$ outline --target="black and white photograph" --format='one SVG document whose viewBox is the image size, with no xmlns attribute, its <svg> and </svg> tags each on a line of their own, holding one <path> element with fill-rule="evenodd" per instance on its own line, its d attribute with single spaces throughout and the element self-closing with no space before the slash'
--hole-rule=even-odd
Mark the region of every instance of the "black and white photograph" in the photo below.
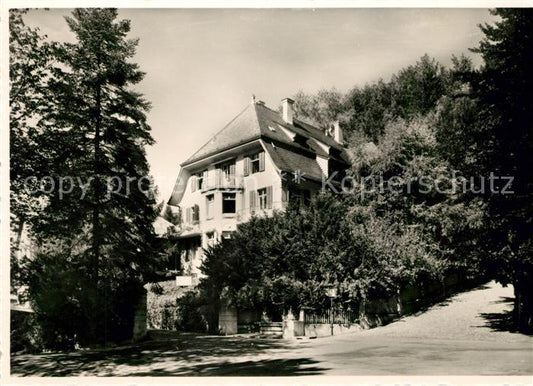
<svg viewBox="0 0 533 386">
<path fill-rule="evenodd" d="M 248 385 L 288 377 L 285 383 L 326 381 L 328 376 L 365 377 L 427 377 L 434 385 L 451 376 L 493 376 L 508 384 L 533 384 L 533 8 L 526 3 L 517 8 L 490 6 L 463 8 L 373 8 L 310 6 L 226 8 L 183 6 L 158 7 L 156 1 L 131 8 L 110 1 L 100 9 L 87 4 L 54 8 L 49 1 L 38 7 L 3 4 L 2 105 L 6 114 L 2 123 L 2 375 L 14 384 L 26 377 L 58 377 L 70 384 L 95 377 L 187 377 L 251 377 Z"/>
</svg>

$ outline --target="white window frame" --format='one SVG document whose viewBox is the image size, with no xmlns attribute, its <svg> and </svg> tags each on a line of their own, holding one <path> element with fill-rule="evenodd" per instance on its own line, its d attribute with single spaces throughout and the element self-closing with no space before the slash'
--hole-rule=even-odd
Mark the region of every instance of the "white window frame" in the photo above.
<svg viewBox="0 0 533 386">
<path fill-rule="evenodd" d="M 236 198 L 236 193 L 222 193 L 222 214 L 226 216 L 232 216 L 236 214 L 237 210 L 237 205 L 236 201 L 237 197 Z M 229 197 L 227 196 L 233 196 L 232 202 L 233 200 L 234 202 L 234 211 L 232 212 L 224 212 L 224 205 L 225 197 Z"/>
<path fill-rule="evenodd" d="M 259 209 L 260 210 L 266 210 L 268 207 L 268 205 L 267 188 L 266 187 L 257 190 L 257 205 Z"/>
<path fill-rule="evenodd" d="M 250 174 L 258 173 L 260 169 L 260 164 L 259 153 L 257 153 L 250 156 Z"/>
</svg>

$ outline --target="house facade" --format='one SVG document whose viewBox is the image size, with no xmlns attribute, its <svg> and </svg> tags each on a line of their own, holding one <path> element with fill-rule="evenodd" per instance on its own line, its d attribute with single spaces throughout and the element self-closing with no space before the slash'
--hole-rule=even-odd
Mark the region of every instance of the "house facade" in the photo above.
<svg viewBox="0 0 533 386">
<path fill-rule="evenodd" d="M 247 221 L 253 216 L 267 216 L 278 210 L 283 210 L 290 201 L 297 201 L 304 204 L 315 194 L 322 189 L 326 180 L 340 181 L 349 165 L 349 161 L 344 148 L 342 131 L 339 125 L 334 123 L 328 130 L 319 129 L 293 117 L 293 101 L 287 98 L 282 101 L 282 112 L 274 111 L 252 97 L 252 103 L 248 106 L 210 140 L 181 165 L 179 175 L 172 194 L 168 202 L 170 206 L 179 207 L 182 218 L 180 233 L 180 242 L 182 246 L 181 264 L 184 276 L 192 278 L 192 283 L 201 275 L 200 268 L 203 257 L 203 250 L 225 238 L 230 238 L 239 224 Z"/>
</svg>

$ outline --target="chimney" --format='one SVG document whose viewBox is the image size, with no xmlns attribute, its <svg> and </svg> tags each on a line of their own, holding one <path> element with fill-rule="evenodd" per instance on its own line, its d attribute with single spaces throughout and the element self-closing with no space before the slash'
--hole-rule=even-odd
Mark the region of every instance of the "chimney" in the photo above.
<svg viewBox="0 0 533 386">
<path fill-rule="evenodd" d="M 341 144 L 344 144 L 344 140 L 343 131 L 338 120 L 335 120 L 333 123 L 333 139 L 337 142 Z"/>
<path fill-rule="evenodd" d="M 292 125 L 293 123 L 293 106 L 294 102 L 291 98 L 286 98 L 282 100 L 282 117 L 285 122 Z"/>
</svg>

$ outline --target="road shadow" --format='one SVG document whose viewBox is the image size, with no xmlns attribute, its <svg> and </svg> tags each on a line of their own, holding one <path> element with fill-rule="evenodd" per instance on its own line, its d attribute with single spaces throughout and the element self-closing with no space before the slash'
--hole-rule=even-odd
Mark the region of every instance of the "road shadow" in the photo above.
<svg viewBox="0 0 533 386">
<path fill-rule="evenodd" d="M 502 331 L 516 333 L 518 332 L 515 326 L 513 319 L 512 311 L 506 311 L 498 313 L 481 313 L 480 315 L 485 321 L 485 326 L 481 327 L 489 327 L 493 331 Z"/>
<path fill-rule="evenodd" d="M 503 296 L 498 299 L 490 303 L 495 304 L 514 304 L 514 297 L 507 297 Z"/>
<path fill-rule="evenodd" d="M 492 313 L 481 313 L 480 316 L 485 320 L 485 325 L 480 327 L 487 327 L 494 331 L 504 332 L 519 333 L 516 328 L 513 318 L 513 313 L 512 309 L 500 312 Z M 514 297 L 502 297 L 490 303 L 497 304 L 506 304 L 513 305 L 514 301 Z"/>
<path fill-rule="evenodd" d="M 273 359 L 257 361 L 233 362 L 226 361 L 222 362 L 195 365 L 191 366 L 186 369 L 178 369 L 170 371 L 163 369 L 155 369 L 151 371 L 135 373 L 135 376 L 294 376 L 317 375 L 323 374 L 326 368 L 316 366 L 317 361 L 306 358 L 302 359 Z"/>
<path fill-rule="evenodd" d="M 286 359 L 274 359 L 281 353 L 294 349 L 296 343 L 280 340 L 252 338 L 212 336 L 199 334 L 175 333 L 161 335 L 155 340 L 151 340 L 128 346 L 109 349 L 91 350 L 83 350 L 67 353 L 52 353 L 11 355 L 11 371 L 13 376 L 77 376 L 81 375 L 94 376 L 145 376 L 246 375 L 303 375 L 320 374 L 327 369 L 316 366 L 317 362 L 308 358 Z M 268 360 L 254 360 L 261 354 L 268 354 Z"/>
</svg>

